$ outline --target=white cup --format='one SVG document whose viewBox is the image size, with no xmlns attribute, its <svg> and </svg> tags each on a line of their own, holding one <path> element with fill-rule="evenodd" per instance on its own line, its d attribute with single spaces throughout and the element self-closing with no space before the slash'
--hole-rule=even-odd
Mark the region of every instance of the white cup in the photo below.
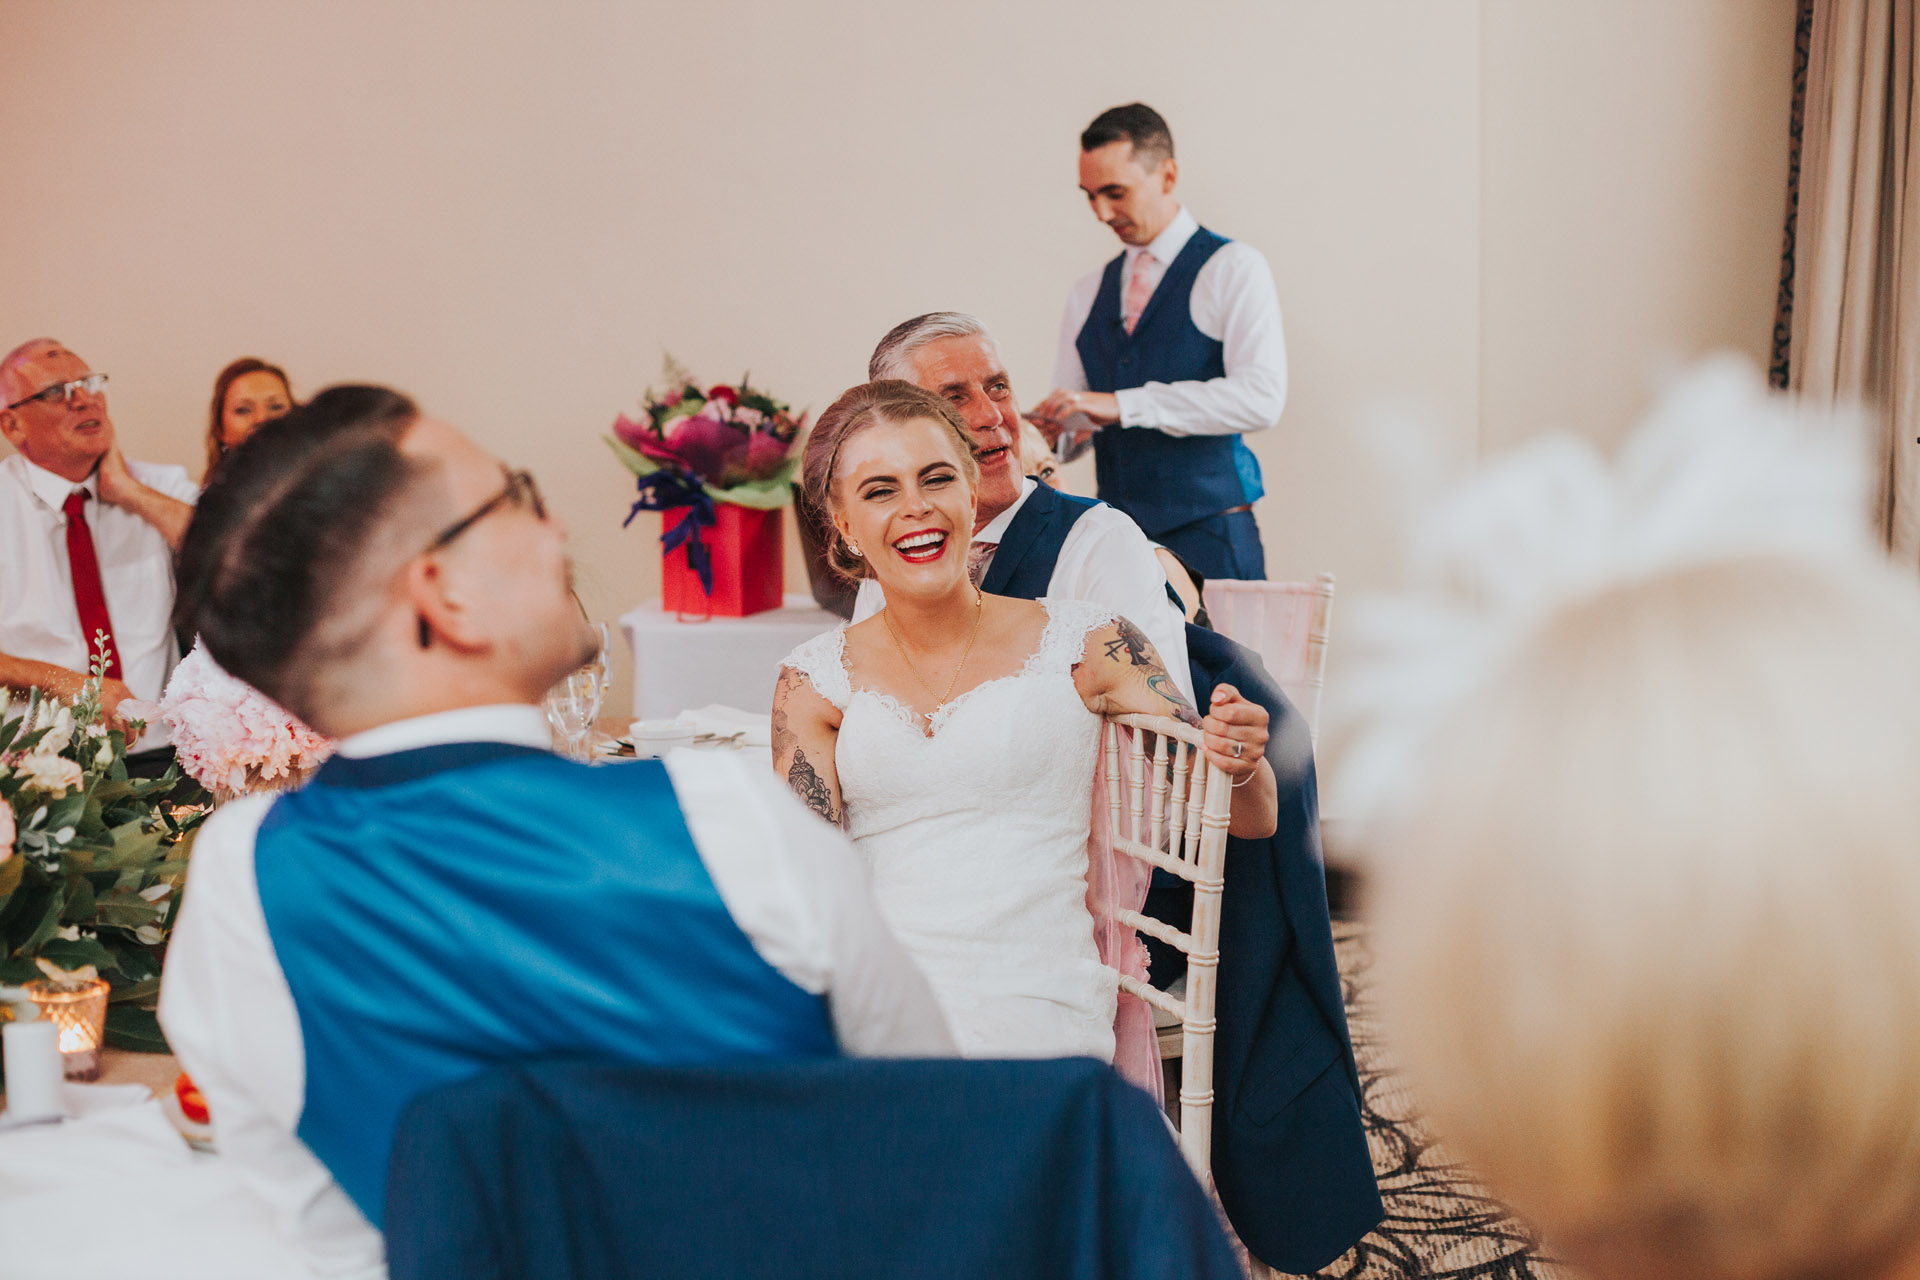
<svg viewBox="0 0 1920 1280">
<path fill-rule="evenodd" d="M 629 727 L 629 735 L 638 758 L 662 758 L 672 749 L 685 747 L 690 749 L 698 733 L 694 726 L 678 720 L 665 719 L 635 720 Z"/>
<path fill-rule="evenodd" d="M 7 1107 L 4 1115 L 7 1125 L 23 1124 L 61 1118 L 65 1113 L 64 1092 L 64 1062 L 58 1046 L 58 1028 L 50 1019 L 10 1020 L 0 1029 L 7 1083 Z"/>
</svg>

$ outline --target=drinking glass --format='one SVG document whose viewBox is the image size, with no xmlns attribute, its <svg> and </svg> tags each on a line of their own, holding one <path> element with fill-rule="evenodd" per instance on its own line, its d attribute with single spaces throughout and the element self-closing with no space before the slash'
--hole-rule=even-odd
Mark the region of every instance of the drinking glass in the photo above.
<svg viewBox="0 0 1920 1280">
<path fill-rule="evenodd" d="M 598 640 L 598 648 L 595 657 L 590 665 L 595 668 L 599 679 L 603 698 L 611 680 L 612 672 L 612 636 L 609 624 L 604 621 L 590 623 L 591 628 Z"/>
<path fill-rule="evenodd" d="M 562 741 L 564 753 L 574 760 L 586 762 L 590 759 L 589 738 L 603 698 L 603 687 L 596 665 L 589 664 L 570 673 L 548 691 L 545 701 L 545 710 L 550 725 Z"/>
</svg>

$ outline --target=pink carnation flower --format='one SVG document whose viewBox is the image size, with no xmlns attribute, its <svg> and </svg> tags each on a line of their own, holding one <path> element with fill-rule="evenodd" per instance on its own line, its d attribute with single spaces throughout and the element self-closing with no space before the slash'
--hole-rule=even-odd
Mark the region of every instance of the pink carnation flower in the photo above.
<svg viewBox="0 0 1920 1280">
<path fill-rule="evenodd" d="M 249 685 L 227 674 L 198 643 L 174 671 L 162 700 L 162 711 L 183 769 L 204 786 L 238 792 L 256 785 L 293 777 L 322 763 L 331 753 L 334 744 Z"/>
</svg>

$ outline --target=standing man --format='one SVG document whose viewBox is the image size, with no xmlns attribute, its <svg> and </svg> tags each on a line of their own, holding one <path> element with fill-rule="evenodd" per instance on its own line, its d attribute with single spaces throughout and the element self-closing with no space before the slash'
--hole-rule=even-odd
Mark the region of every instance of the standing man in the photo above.
<svg viewBox="0 0 1920 1280">
<path fill-rule="evenodd" d="M 1030 415 L 1069 459 L 1093 441 L 1099 494 L 1205 578 L 1265 579 L 1264 554 L 1251 506 L 1264 494 L 1258 462 L 1240 436 L 1273 426 L 1285 405 L 1287 372 L 1281 315 L 1268 262 L 1258 250 L 1203 229 L 1174 195 L 1179 170 L 1168 125 L 1154 109 L 1138 102 L 1102 112 L 1081 135 L 1080 184 L 1095 214 L 1127 246 L 1119 256 L 1075 285 L 1066 308 L 1056 368 L 1057 387 Z"/>
<path fill-rule="evenodd" d="M 0 434 L 16 452 L 0 462 L 0 685 L 22 690 L 35 686 L 60 697 L 74 697 L 86 679 L 100 633 L 106 633 L 107 658 L 101 701 L 109 715 L 128 697 L 157 701 L 179 654 L 171 622 L 174 599 L 172 557 L 191 516 L 197 491 L 183 468 L 125 461 L 119 448 L 104 392 L 106 377 L 52 338 L 25 342 L 0 360 Z M 152 726 L 138 746 L 149 751 L 166 746 L 164 726 Z"/>
</svg>

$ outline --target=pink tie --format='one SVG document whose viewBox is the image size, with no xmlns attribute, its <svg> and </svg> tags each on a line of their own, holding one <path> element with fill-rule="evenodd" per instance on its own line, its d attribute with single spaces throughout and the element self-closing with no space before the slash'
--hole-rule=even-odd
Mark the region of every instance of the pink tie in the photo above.
<svg viewBox="0 0 1920 1280">
<path fill-rule="evenodd" d="M 997 542 L 976 541 L 970 544 L 968 556 L 968 580 L 977 588 L 983 579 L 989 560 L 997 547 Z"/>
<path fill-rule="evenodd" d="M 1148 303 L 1159 280 L 1158 262 L 1150 252 L 1142 251 L 1135 257 L 1123 306 L 1123 319 L 1126 331 L 1130 334 L 1134 331 L 1144 310 Z"/>
</svg>

